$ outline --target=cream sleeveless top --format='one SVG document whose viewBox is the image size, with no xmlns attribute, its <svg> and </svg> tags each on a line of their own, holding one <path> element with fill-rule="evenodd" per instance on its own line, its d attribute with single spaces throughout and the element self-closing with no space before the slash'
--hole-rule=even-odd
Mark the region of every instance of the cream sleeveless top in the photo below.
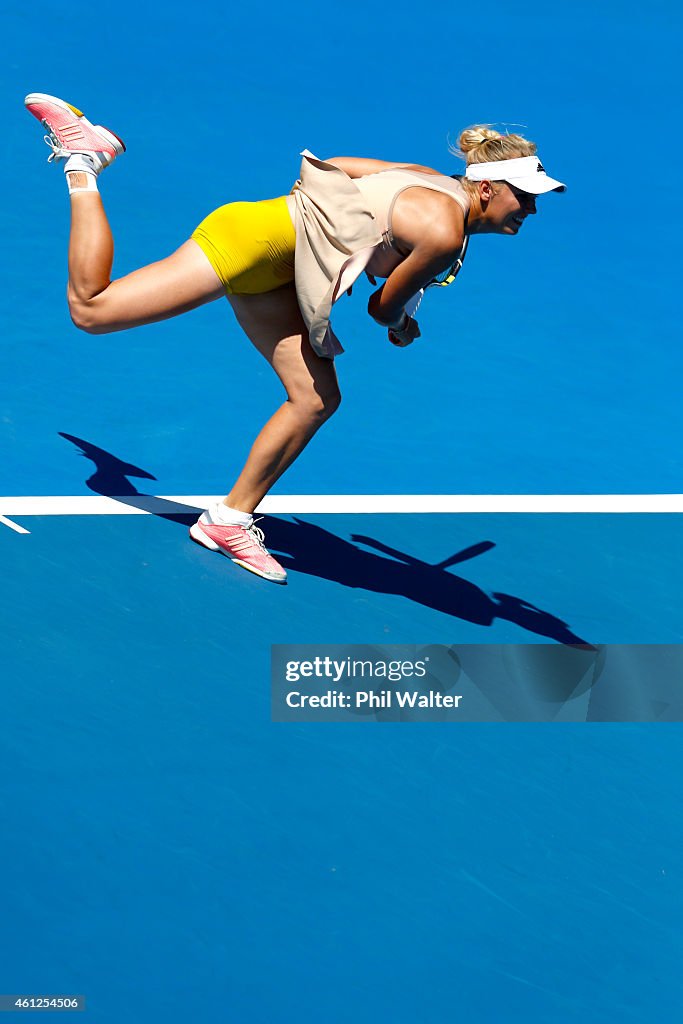
<svg viewBox="0 0 683 1024">
<path fill-rule="evenodd" d="M 455 178 L 405 170 L 391 170 L 355 179 L 349 178 L 344 171 L 304 150 L 300 176 L 287 200 L 296 229 L 295 268 L 295 284 L 299 306 L 309 332 L 310 343 L 319 356 L 331 358 L 344 351 L 330 324 L 331 307 L 365 269 L 370 275 L 387 276 L 406 257 L 395 249 L 391 225 L 391 216 L 397 196 L 407 188 L 418 186 L 450 194 L 468 216 L 469 200 L 462 186 Z"/>
<path fill-rule="evenodd" d="M 394 206 L 399 195 L 407 189 L 414 187 L 423 187 L 449 195 L 458 203 L 466 219 L 470 208 L 470 201 L 460 181 L 444 175 L 438 175 L 401 169 L 380 172 L 355 179 L 354 183 L 366 199 L 382 232 L 383 240 L 365 269 L 369 275 L 386 278 L 406 257 L 407 253 L 401 253 L 396 246 L 392 229 L 392 217 Z"/>
</svg>

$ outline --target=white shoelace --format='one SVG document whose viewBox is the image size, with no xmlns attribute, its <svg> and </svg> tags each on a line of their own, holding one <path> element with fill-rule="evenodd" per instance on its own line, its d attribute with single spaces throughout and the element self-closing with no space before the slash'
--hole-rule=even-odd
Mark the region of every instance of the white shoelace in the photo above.
<svg viewBox="0 0 683 1024">
<path fill-rule="evenodd" d="M 265 554 L 269 554 L 265 546 L 265 536 L 263 530 L 255 526 L 256 521 L 261 521 L 262 517 L 257 520 L 254 520 L 250 526 L 245 528 L 256 544 Z"/>
<path fill-rule="evenodd" d="M 66 158 L 71 155 L 70 151 L 63 148 L 55 136 L 48 134 L 43 137 L 45 142 L 52 151 L 51 155 L 47 158 L 48 163 L 61 159 Z"/>
</svg>

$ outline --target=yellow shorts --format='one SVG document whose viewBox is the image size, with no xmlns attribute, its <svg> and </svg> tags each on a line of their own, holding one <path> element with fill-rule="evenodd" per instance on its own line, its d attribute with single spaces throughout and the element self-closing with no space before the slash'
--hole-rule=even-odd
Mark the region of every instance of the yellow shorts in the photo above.
<svg viewBox="0 0 683 1024">
<path fill-rule="evenodd" d="M 284 196 L 276 199 L 253 202 L 235 202 L 220 207 L 203 220 L 191 236 L 200 246 L 218 275 L 228 294 L 257 294 L 275 289 L 294 279 L 295 230 Z"/>
</svg>

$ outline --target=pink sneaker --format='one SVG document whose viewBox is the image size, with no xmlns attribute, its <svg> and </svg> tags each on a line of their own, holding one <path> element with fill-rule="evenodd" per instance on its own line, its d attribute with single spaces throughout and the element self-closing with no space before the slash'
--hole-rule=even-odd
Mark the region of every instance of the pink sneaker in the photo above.
<svg viewBox="0 0 683 1024">
<path fill-rule="evenodd" d="M 285 570 L 267 550 L 264 543 L 264 532 L 252 523 L 249 527 L 212 522 L 209 514 L 205 512 L 194 525 L 190 527 L 190 537 L 196 542 L 212 550 L 221 552 L 237 564 L 268 580 L 279 583 L 286 583 L 287 575 Z"/>
<path fill-rule="evenodd" d="M 80 110 L 60 99 L 46 94 L 34 93 L 27 96 L 24 101 L 27 108 L 41 123 L 48 133 L 43 139 L 53 151 L 47 162 L 65 159 L 75 153 L 86 153 L 92 157 L 97 173 L 125 151 L 125 145 L 119 137 L 103 127 L 91 124 Z"/>
</svg>

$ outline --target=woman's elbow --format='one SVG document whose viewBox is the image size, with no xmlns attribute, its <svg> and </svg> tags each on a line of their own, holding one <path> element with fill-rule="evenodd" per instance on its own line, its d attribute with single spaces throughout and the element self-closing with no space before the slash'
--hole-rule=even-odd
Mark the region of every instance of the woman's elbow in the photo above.
<svg viewBox="0 0 683 1024">
<path fill-rule="evenodd" d="M 94 335 L 108 333 L 112 328 L 105 322 L 104 322 L 90 303 L 70 297 L 68 304 L 71 319 L 75 327 L 85 333 Z"/>
</svg>

